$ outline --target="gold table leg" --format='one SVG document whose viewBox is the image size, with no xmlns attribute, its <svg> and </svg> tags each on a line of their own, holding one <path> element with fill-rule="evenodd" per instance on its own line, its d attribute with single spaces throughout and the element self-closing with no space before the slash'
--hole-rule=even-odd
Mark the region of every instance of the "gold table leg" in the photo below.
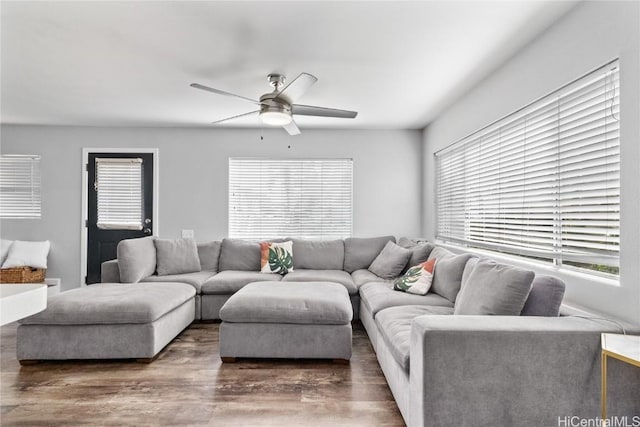
<svg viewBox="0 0 640 427">
<path fill-rule="evenodd" d="M 601 416 L 603 420 L 606 419 L 607 405 L 607 356 L 604 350 L 601 355 Z"/>
</svg>

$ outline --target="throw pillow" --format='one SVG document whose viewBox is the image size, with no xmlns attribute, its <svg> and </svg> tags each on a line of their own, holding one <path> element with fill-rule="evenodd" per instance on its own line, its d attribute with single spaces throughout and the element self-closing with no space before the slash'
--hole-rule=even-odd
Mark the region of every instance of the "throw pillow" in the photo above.
<svg viewBox="0 0 640 427">
<path fill-rule="evenodd" d="M 381 236 L 383 237 L 365 238 L 348 238 L 344 240 L 345 251 L 344 258 L 344 270 L 349 273 L 362 269 L 367 269 L 375 259 L 384 247 L 388 241 L 395 242 L 395 236 Z"/>
<path fill-rule="evenodd" d="M 117 247 L 117 257 L 121 283 L 136 283 L 143 279 L 152 275 L 156 269 L 156 249 L 154 243 L 155 237 L 150 236 L 141 238 L 127 239 L 120 241 Z"/>
<path fill-rule="evenodd" d="M 543 316 L 556 317 L 559 315 L 561 306 L 565 291 L 565 285 L 563 281 L 553 276 L 540 275 L 536 275 L 532 283 L 531 290 L 522 310 L 521 316 Z"/>
<path fill-rule="evenodd" d="M 436 259 L 432 259 L 410 268 L 404 275 L 396 279 L 393 283 L 394 290 L 406 292 L 419 295 L 426 295 L 431 287 L 436 261 Z"/>
<path fill-rule="evenodd" d="M 277 273 L 283 275 L 293 271 L 293 241 L 280 242 L 282 243 L 264 242 L 260 242 L 261 254 L 261 273 Z"/>
<path fill-rule="evenodd" d="M 432 286 L 432 291 L 453 303 L 455 302 L 461 287 L 462 276 L 467 263 L 473 256 L 470 254 L 465 254 L 455 255 L 445 249 L 437 246 L 429 255 L 429 259 L 436 259 L 438 263 L 438 267 L 434 274 Z"/>
<path fill-rule="evenodd" d="M 14 241 L 10 240 L 0 239 L 0 266 L 3 266 L 2 265 L 6 259 L 9 250 L 13 242 Z"/>
<path fill-rule="evenodd" d="M 496 263 L 489 260 L 479 260 L 470 274 L 455 303 L 454 310 L 454 315 L 520 315 L 530 291 L 535 274 L 531 271 Z"/>
<path fill-rule="evenodd" d="M 50 242 L 48 241 L 36 242 L 15 240 L 8 250 L 7 256 L 1 267 L 4 268 L 9 268 L 29 266 L 29 267 L 45 269 L 47 268 L 47 259 L 50 248 Z"/>
<path fill-rule="evenodd" d="M 154 243 L 156 248 L 157 266 L 157 275 L 159 276 L 188 273 L 201 271 L 201 267 L 197 245 L 194 239 L 155 239 Z"/>
<path fill-rule="evenodd" d="M 400 275 L 412 255 L 412 251 L 401 247 L 393 242 L 388 241 L 382 250 L 367 269 L 383 279 L 392 279 Z"/>
</svg>

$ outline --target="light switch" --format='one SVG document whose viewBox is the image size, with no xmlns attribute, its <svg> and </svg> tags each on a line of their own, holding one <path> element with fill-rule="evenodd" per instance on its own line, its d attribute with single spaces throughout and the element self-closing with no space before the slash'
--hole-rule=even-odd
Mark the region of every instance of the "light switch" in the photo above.
<svg viewBox="0 0 640 427">
<path fill-rule="evenodd" d="M 194 238 L 195 235 L 194 230 L 187 229 L 183 229 L 181 232 L 182 239 L 183 238 Z"/>
</svg>

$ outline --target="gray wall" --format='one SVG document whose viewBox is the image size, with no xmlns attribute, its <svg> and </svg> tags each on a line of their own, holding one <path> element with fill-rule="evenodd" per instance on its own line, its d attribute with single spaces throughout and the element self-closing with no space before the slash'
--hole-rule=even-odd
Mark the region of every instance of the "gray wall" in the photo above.
<svg viewBox="0 0 640 427">
<path fill-rule="evenodd" d="M 421 172 L 422 148 L 420 131 L 303 130 L 303 135 L 292 137 L 280 130 L 265 130 L 264 141 L 260 141 L 261 130 L 161 128 L 122 128 L 13 126 L 3 125 L 1 152 L 5 154 L 38 154 L 42 156 L 42 218 L 38 220 L 1 220 L 0 227 L 1 238 L 31 240 L 52 240 L 48 277 L 61 277 L 63 290 L 78 287 L 80 280 L 80 265 L 82 174 L 82 147 L 110 147 L 159 148 L 159 232 L 162 237 L 179 237 L 181 229 L 194 229 L 197 241 L 219 239 L 227 236 L 228 208 L 228 158 L 235 156 L 314 158 L 354 158 L 354 207 L 353 236 L 369 236 L 385 234 L 416 236 L 421 233 Z"/>
<path fill-rule="evenodd" d="M 583 74 L 615 58 L 620 57 L 621 147 L 621 258 L 620 281 L 605 280 L 594 276 L 560 270 L 537 268 L 538 264 L 525 265 L 561 277 L 567 282 L 567 300 L 570 304 L 610 314 L 640 324 L 640 227 L 640 146 L 639 142 L 640 128 L 640 2 L 584 2 L 577 6 L 542 35 L 452 106 L 424 131 L 424 167 L 423 230 L 425 236 L 433 239 L 435 234 L 435 170 L 433 153 L 493 121 L 556 89 Z"/>
</svg>

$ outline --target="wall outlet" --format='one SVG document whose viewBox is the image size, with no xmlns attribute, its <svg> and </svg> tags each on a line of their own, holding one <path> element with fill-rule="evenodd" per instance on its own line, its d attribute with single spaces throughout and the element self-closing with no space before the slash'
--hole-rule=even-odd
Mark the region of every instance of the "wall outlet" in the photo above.
<svg viewBox="0 0 640 427">
<path fill-rule="evenodd" d="M 187 229 L 183 229 L 181 232 L 182 239 L 183 238 L 194 238 L 195 236 L 194 230 Z"/>
</svg>

